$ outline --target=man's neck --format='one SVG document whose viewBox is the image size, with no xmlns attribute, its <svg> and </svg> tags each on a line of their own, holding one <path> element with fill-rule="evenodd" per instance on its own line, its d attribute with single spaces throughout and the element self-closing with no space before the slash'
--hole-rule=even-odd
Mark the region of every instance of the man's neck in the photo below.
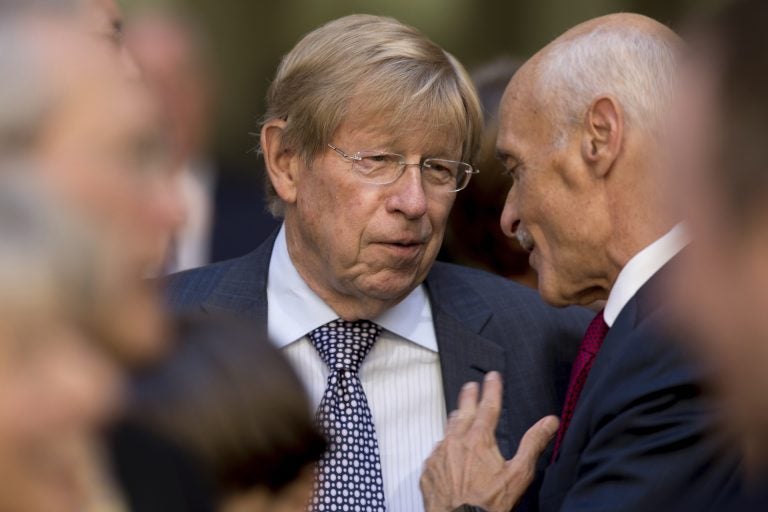
<svg viewBox="0 0 768 512">
<path fill-rule="evenodd" d="M 675 220 L 662 218 L 659 214 L 654 215 L 647 211 L 648 215 L 636 214 L 628 221 L 617 223 L 613 234 L 607 244 L 607 253 L 611 266 L 608 276 L 612 288 L 621 271 L 636 255 L 669 232 L 679 222 Z M 635 212 L 643 211 L 636 207 Z"/>
</svg>

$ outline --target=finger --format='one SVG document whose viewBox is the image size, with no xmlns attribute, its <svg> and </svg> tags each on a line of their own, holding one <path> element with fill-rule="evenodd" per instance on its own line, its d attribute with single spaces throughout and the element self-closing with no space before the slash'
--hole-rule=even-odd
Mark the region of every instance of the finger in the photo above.
<svg viewBox="0 0 768 512">
<path fill-rule="evenodd" d="M 446 428 L 446 435 L 460 435 L 467 431 L 472 424 L 476 413 L 479 394 L 479 385 L 474 382 L 469 382 L 464 385 L 461 390 L 458 399 L 458 409 L 451 413 L 448 424 Z"/>
<path fill-rule="evenodd" d="M 429 511 L 434 508 L 432 505 L 435 500 L 435 482 L 431 474 L 425 472 L 421 476 L 419 482 L 419 486 L 422 496 L 425 511 Z"/>
<path fill-rule="evenodd" d="M 482 397 L 478 406 L 473 428 L 480 433 L 488 433 L 493 434 L 498 423 L 501 409 L 503 390 L 503 385 L 501 375 L 497 372 L 493 371 L 486 374 L 483 386 Z"/>
<path fill-rule="evenodd" d="M 519 462 L 535 466 L 538 459 L 558 430 L 559 424 L 559 419 L 555 416 L 548 416 L 541 419 L 526 432 L 522 439 L 514 459 Z"/>
</svg>

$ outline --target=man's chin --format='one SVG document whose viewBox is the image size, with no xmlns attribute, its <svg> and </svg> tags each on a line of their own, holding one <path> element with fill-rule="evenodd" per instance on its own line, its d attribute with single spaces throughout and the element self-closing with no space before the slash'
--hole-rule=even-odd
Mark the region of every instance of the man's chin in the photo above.
<svg viewBox="0 0 768 512">
<path fill-rule="evenodd" d="M 551 280 L 547 279 L 546 275 L 539 274 L 538 285 L 538 290 L 540 295 L 544 302 L 554 307 L 565 307 L 573 304 L 574 303 L 572 298 L 565 295 L 559 285 Z"/>
<path fill-rule="evenodd" d="M 415 270 L 411 269 L 406 270 L 396 269 L 384 269 L 373 274 L 364 276 L 356 281 L 356 285 L 361 295 L 376 300 L 396 303 L 403 299 L 424 281 Z"/>
</svg>

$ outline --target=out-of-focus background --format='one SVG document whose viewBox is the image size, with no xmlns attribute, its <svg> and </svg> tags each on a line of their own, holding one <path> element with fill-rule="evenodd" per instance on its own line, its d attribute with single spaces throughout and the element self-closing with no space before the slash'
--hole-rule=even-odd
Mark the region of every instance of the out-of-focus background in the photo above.
<svg viewBox="0 0 768 512">
<path fill-rule="evenodd" d="M 255 144 L 249 133 L 253 131 L 263 110 L 263 100 L 266 89 L 280 59 L 303 35 L 320 24 L 350 13 L 368 13 L 392 16 L 417 27 L 453 54 L 470 69 L 500 55 L 527 56 L 573 25 L 592 17 L 613 12 L 630 11 L 642 13 L 674 26 L 688 13 L 722 2 L 715 0 L 315 0 L 122 0 L 123 6 L 130 15 L 146 9 L 171 8 L 189 15 L 208 32 L 211 55 L 219 92 L 215 134 L 216 148 L 226 157 L 246 166 L 255 159 L 246 151 Z"/>
<path fill-rule="evenodd" d="M 482 171 L 459 196 L 451 217 L 440 259 L 487 270 L 535 287 L 537 278 L 528 264 L 528 258 L 515 241 L 505 238 L 499 226 L 499 218 L 510 183 L 498 173 L 501 169 L 494 157 L 495 124 L 493 116 L 504 88 L 516 67 L 541 47 L 572 26 L 590 18 L 614 12 L 627 11 L 643 13 L 675 28 L 685 19 L 716 6 L 723 0 L 279 0 L 122 0 L 128 19 L 129 34 L 132 22 L 162 12 L 184 19 L 194 30 L 204 65 L 185 78 L 179 67 L 167 75 L 176 77 L 177 84 L 165 92 L 170 103 L 180 103 L 178 126 L 205 125 L 193 139 L 204 139 L 196 151 L 215 164 L 218 183 L 214 206 L 194 206 L 189 210 L 203 222 L 202 210 L 215 208 L 212 248 L 208 254 L 186 250 L 184 239 L 195 239 L 194 235 L 180 237 L 178 263 L 168 270 L 179 270 L 239 255 L 256 247 L 278 224 L 265 213 L 261 198 L 264 172 L 256 148 L 259 118 L 263 114 L 265 93 L 280 60 L 303 35 L 329 20 L 353 13 L 387 14 L 418 28 L 459 59 L 472 74 L 488 117 L 483 153 L 475 163 Z M 188 115 L 196 109 L 194 97 L 184 108 L 181 91 L 192 92 L 198 82 L 205 82 L 206 94 L 212 98 L 202 115 Z M 174 46 L 162 36 L 154 40 L 144 34 L 139 38 L 150 46 L 134 50 L 142 62 L 142 53 L 152 59 L 161 54 L 160 45 Z"/>
</svg>

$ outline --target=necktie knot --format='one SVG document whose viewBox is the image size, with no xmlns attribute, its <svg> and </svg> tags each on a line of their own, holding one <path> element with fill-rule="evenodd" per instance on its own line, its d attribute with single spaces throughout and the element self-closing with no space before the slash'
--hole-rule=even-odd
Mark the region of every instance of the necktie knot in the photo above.
<svg viewBox="0 0 768 512">
<path fill-rule="evenodd" d="M 350 322 L 339 319 L 328 323 L 310 332 L 309 337 L 321 358 L 331 371 L 344 369 L 357 373 L 365 358 L 382 331 L 381 327 L 372 322 L 365 320 Z"/>
</svg>

